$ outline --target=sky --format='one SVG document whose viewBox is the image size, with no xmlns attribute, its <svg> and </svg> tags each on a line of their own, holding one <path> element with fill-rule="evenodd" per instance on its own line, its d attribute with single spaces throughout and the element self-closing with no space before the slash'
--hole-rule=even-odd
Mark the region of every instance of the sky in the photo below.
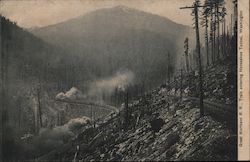
<svg viewBox="0 0 250 162">
<path fill-rule="evenodd" d="M 42 27 L 54 24 L 68 20 L 85 14 L 92 11 L 103 8 L 116 7 L 114 6 L 122 5 L 140 10 L 158 15 L 169 18 L 171 20 L 180 24 L 191 26 L 193 22 L 190 9 L 182 10 L 178 8 L 185 6 L 191 6 L 194 0 L 0 0 L 0 13 L 4 16 L 15 22 L 20 26 L 24 28 Z M 227 2 L 227 7 L 229 10 L 234 7 L 229 3 L 233 0 L 225 0 Z"/>
</svg>

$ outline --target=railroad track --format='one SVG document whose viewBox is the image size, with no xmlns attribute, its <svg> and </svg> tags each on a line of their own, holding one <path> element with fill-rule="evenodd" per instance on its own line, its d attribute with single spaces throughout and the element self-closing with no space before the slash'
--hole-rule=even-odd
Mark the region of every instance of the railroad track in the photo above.
<svg viewBox="0 0 250 162">
<path fill-rule="evenodd" d="M 235 113 L 234 108 L 233 110 L 232 105 L 224 104 L 216 102 L 209 101 L 207 100 L 203 100 L 205 108 L 206 107 L 212 108 L 210 107 L 212 107 L 218 110 L 228 113 Z M 191 100 L 197 103 L 199 103 L 200 99 L 195 97 L 187 97 L 183 99 L 186 100 Z"/>
<path fill-rule="evenodd" d="M 237 124 L 237 109 L 235 108 L 231 105 L 224 104 L 216 102 L 208 101 L 209 100 L 204 100 L 204 110 L 206 115 L 209 115 L 214 118 L 214 119 L 223 123 L 233 130 L 234 131 L 236 130 Z M 186 101 L 188 101 L 189 100 L 195 102 L 193 103 L 199 104 L 200 99 L 195 97 L 187 97 L 183 99 Z"/>
</svg>

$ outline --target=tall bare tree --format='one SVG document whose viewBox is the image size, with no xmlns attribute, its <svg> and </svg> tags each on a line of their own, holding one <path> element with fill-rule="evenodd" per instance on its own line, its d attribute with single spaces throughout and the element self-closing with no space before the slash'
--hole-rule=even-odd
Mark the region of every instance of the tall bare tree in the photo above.
<svg viewBox="0 0 250 162">
<path fill-rule="evenodd" d="M 224 59 L 226 56 L 226 50 L 225 52 L 226 46 L 226 21 L 225 17 L 227 13 L 226 14 L 226 9 L 227 8 L 223 7 L 220 14 L 221 15 L 222 27 L 222 35 L 221 37 L 222 43 L 221 42 L 222 55 Z"/>
<path fill-rule="evenodd" d="M 189 40 L 187 37 L 184 42 L 184 48 L 185 60 L 186 70 L 188 74 L 190 69 L 189 64 Z"/>
<path fill-rule="evenodd" d="M 200 39 L 199 24 L 199 14 L 198 16 L 199 8 L 204 6 L 200 6 L 200 2 L 199 0 L 195 0 L 195 3 L 194 1 L 193 6 L 187 7 L 182 7 L 179 9 L 192 9 L 192 13 L 194 14 L 195 22 L 196 39 L 196 51 L 198 55 L 198 59 L 199 75 L 199 85 L 200 101 L 200 115 L 201 117 L 204 116 L 204 109 L 203 98 L 204 94 L 203 89 L 203 69 L 201 59 L 200 43 Z"/>
<path fill-rule="evenodd" d="M 208 28 L 209 24 L 208 26 L 209 21 L 208 18 L 209 18 L 210 10 L 208 6 L 206 6 L 208 2 L 207 1 L 207 0 L 205 2 L 205 6 L 202 13 L 202 20 L 201 24 L 204 28 L 205 26 L 205 42 L 206 46 L 207 66 L 208 67 L 210 63 L 209 52 L 209 39 L 208 32 Z"/>
<path fill-rule="evenodd" d="M 217 41 L 216 47 L 217 49 L 217 60 L 221 59 L 220 58 L 220 52 L 221 54 L 220 49 L 220 23 L 222 19 L 221 18 L 222 14 L 221 16 L 221 11 L 225 3 L 224 0 L 212 0 L 210 1 L 214 4 L 215 8 L 215 14 L 216 20 L 215 20 L 217 27 L 216 25 L 217 35 L 217 39 L 216 37 Z"/>
<path fill-rule="evenodd" d="M 204 8 L 202 9 L 206 10 L 202 13 L 208 14 L 208 15 L 210 18 L 209 27 L 210 25 L 209 39 L 211 46 L 211 63 L 214 64 L 216 59 L 216 44 L 215 39 L 216 25 L 215 10 L 215 6 L 213 2 L 213 0 L 206 0 L 204 4 Z"/>
</svg>

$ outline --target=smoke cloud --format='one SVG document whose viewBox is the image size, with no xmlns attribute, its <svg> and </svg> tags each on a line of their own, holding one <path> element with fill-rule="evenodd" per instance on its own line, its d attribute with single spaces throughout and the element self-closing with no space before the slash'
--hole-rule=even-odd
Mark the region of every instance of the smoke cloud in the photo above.
<svg viewBox="0 0 250 162">
<path fill-rule="evenodd" d="M 70 90 L 65 93 L 61 92 L 56 95 L 56 99 L 60 99 L 63 100 L 67 99 L 74 100 L 82 99 L 86 98 L 85 94 L 84 96 L 82 92 L 75 87 L 72 87 Z"/>
<path fill-rule="evenodd" d="M 43 155 L 54 149 L 55 149 L 66 143 L 76 135 L 80 128 L 84 127 L 85 126 L 91 122 L 90 118 L 83 116 L 84 117 L 72 119 L 67 123 L 61 126 L 57 126 L 51 129 L 47 128 L 42 128 L 37 136 L 33 138 L 30 144 L 31 145 L 26 145 L 26 149 L 22 151 L 27 151 L 30 156 L 38 157 Z"/>
<path fill-rule="evenodd" d="M 104 79 L 98 80 L 94 82 L 90 85 L 90 90 L 89 88 L 88 96 L 95 97 L 100 97 L 104 94 L 105 95 L 111 95 L 115 90 L 117 88 L 121 91 L 125 91 L 126 87 L 132 84 L 133 84 L 134 79 L 135 77 L 133 72 L 129 71 L 119 71 L 114 75 L 110 77 Z"/>
</svg>

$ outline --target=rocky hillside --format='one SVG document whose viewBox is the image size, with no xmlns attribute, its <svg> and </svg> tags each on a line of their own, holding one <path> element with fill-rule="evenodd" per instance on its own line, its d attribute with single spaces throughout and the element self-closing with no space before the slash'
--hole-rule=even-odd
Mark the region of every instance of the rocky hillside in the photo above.
<svg viewBox="0 0 250 162">
<path fill-rule="evenodd" d="M 223 79 L 231 73 L 226 64 L 221 64 L 207 70 L 205 74 L 206 75 L 205 84 L 209 85 L 204 93 L 212 95 L 205 95 L 205 116 L 200 117 L 198 105 L 195 97 L 188 96 L 188 78 L 183 78 L 183 95 L 182 100 L 177 92 L 181 90 L 178 82 L 169 87 L 162 86 L 146 94 L 136 101 L 131 101 L 128 109 L 121 110 L 120 113 L 111 115 L 107 121 L 95 124 L 95 126 L 86 127 L 70 142 L 59 148 L 37 159 L 40 160 L 68 160 L 97 161 L 101 160 L 122 161 L 126 160 L 130 161 L 175 160 L 230 160 L 237 159 L 237 143 L 236 130 L 234 126 L 236 123 L 235 112 L 236 108 L 230 95 L 221 96 L 221 103 L 214 100 L 215 96 L 218 100 L 218 95 L 223 94 L 223 87 L 228 87 L 228 90 L 233 90 L 235 85 L 231 85 Z M 195 86 L 195 82 L 191 82 L 190 87 Z M 125 120 L 126 113 L 130 115 Z M 175 95 L 170 93 L 177 91 Z M 212 99 L 214 104 L 209 103 Z M 233 102 L 224 103 L 229 100 Z M 228 121 L 232 121 L 229 126 Z M 223 116 L 229 116 L 225 119 Z M 222 78 L 219 74 L 224 76 Z"/>
</svg>

